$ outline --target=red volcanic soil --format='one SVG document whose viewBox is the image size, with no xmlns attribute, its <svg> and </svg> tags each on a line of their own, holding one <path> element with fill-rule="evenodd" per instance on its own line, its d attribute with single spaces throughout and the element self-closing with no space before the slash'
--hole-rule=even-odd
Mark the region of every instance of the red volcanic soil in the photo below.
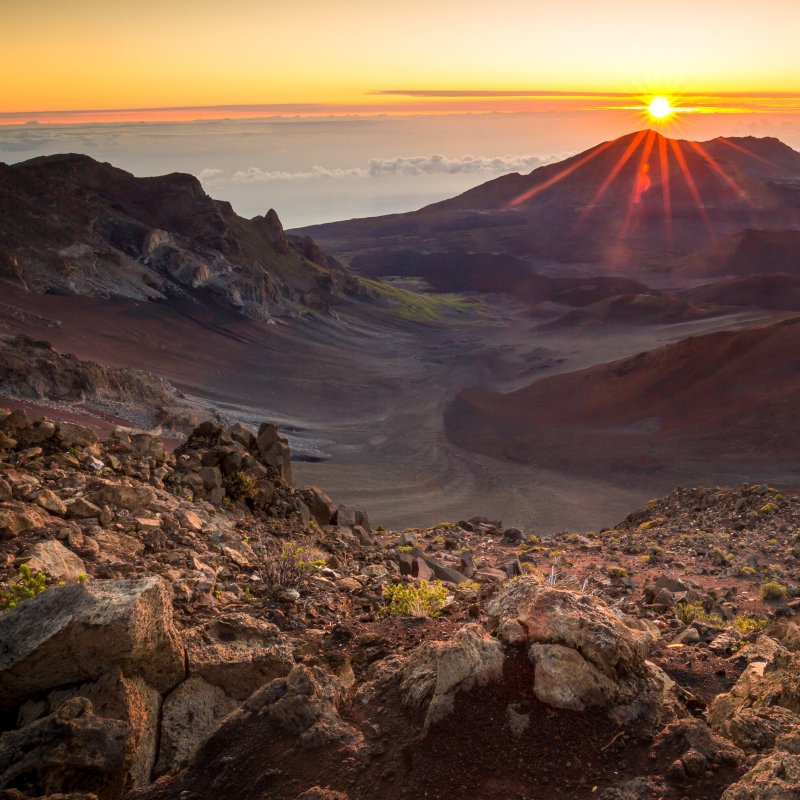
<svg viewBox="0 0 800 800">
<path fill-rule="evenodd" d="M 591 474 L 638 475 L 677 470 L 684 481 L 701 468 L 707 480 L 739 474 L 770 475 L 773 480 L 795 480 L 800 433 L 797 410 L 800 405 L 800 317 L 769 327 L 694 337 L 666 347 L 579 372 L 546 378 L 506 395 L 475 389 L 462 391 L 446 413 L 446 430 L 452 443 L 495 457 Z"/>
</svg>

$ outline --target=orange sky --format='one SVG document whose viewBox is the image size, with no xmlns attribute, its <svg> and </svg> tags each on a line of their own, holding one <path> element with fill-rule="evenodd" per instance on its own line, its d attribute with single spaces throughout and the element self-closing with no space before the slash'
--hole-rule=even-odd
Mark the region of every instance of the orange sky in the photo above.
<svg viewBox="0 0 800 800">
<path fill-rule="evenodd" d="M 665 3 L 643 3 L 632 0 L 564 0 L 558 3 L 523 0 L 498 0 L 493 4 L 463 0 L 409 0 L 396 4 L 366 0 L 296 0 L 277 3 L 270 0 L 78 0 L 4 0 L 0 30 L 0 122 L 21 122 L 32 117 L 11 112 L 167 108 L 171 111 L 80 115 L 80 120 L 105 119 L 189 118 L 277 113 L 565 109 L 632 104 L 616 93 L 702 93 L 708 109 L 731 107 L 798 111 L 800 63 L 796 39 L 800 24 L 799 0 L 675 0 Z M 558 99 L 492 95 L 492 91 L 525 92 L 542 90 L 599 93 L 613 96 Z M 428 96 L 428 90 L 489 93 L 483 96 Z M 261 109 L 224 109 L 214 112 L 200 106 L 264 105 Z M 75 117 L 48 117 L 37 112 L 32 118 L 72 121 Z M 379 94 L 388 90 L 414 90 L 414 94 Z"/>
</svg>

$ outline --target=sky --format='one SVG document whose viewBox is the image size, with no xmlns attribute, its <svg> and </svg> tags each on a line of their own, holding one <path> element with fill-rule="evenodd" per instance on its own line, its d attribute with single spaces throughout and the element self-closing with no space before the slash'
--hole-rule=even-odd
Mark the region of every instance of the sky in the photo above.
<svg viewBox="0 0 800 800">
<path fill-rule="evenodd" d="M 497 0 L 492 4 L 458 0 L 405 0 L 401 5 L 362 0 L 281 0 L 214 0 L 1 0 L 0 55 L 0 160 L 11 162 L 50 152 L 82 151 L 141 175 L 188 170 L 199 177 L 210 194 L 230 201 L 248 217 L 274 206 L 288 226 L 415 208 L 456 193 L 508 171 L 524 171 L 652 123 L 643 110 L 655 95 L 667 96 L 680 111 L 669 118 L 667 134 L 703 139 L 719 135 L 775 135 L 800 148 L 800 52 L 795 43 L 800 20 L 799 0 L 673 0 L 665 4 L 628 0 Z"/>
</svg>

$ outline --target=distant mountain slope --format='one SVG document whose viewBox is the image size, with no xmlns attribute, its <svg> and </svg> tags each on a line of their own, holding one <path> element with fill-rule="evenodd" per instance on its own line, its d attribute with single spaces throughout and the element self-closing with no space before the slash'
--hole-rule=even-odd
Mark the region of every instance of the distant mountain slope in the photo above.
<svg viewBox="0 0 800 800">
<path fill-rule="evenodd" d="M 761 230 L 747 229 L 718 241 L 687 257 L 680 263 L 680 269 L 684 274 L 697 276 L 758 274 L 782 272 L 800 275 L 800 230 Z"/>
<path fill-rule="evenodd" d="M 654 131 L 641 131 L 601 144 L 559 163 L 543 166 L 526 175 L 504 175 L 453 198 L 410 213 L 312 226 L 301 230 L 338 255 L 357 255 L 361 264 L 399 249 L 425 253 L 476 254 L 510 254 L 518 257 L 599 264 L 616 269 L 672 268 L 674 259 L 712 244 L 717 238 L 749 228 L 800 228 L 800 154 L 774 138 L 721 138 L 702 143 L 667 138 Z"/>
<path fill-rule="evenodd" d="M 690 474 L 692 461 L 711 471 L 741 464 L 777 464 L 795 462 L 800 440 L 797 412 L 800 398 L 800 318 L 762 328 L 703 335 L 619 361 L 573 373 L 548 377 L 505 395 L 474 388 L 462 391 L 446 415 L 448 437 L 462 447 L 493 456 L 550 467 L 581 462 L 587 471 L 614 469 L 619 471 L 668 469 L 678 463 Z"/>
<path fill-rule="evenodd" d="M 325 311 L 334 295 L 363 291 L 357 279 L 337 261 L 328 257 L 308 239 L 288 239 L 274 210 L 250 220 L 237 216 L 228 203 L 211 199 L 194 176 L 178 173 L 152 178 L 137 178 L 124 171 L 82 155 L 69 154 L 37 158 L 14 165 L 0 164 L 0 276 L 36 290 L 154 300 L 178 293 L 209 292 L 230 305 L 257 318 L 303 306 Z"/>
</svg>

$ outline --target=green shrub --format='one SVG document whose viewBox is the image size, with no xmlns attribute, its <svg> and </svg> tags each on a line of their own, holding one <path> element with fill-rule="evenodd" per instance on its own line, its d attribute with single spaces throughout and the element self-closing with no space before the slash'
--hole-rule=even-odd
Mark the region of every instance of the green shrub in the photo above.
<svg viewBox="0 0 800 800">
<path fill-rule="evenodd" d="M 766 620 L 752 617 L 745 613 L 741 613 L 734 618 L 733 625 L 740 635 L 744 636 L 762 630 L 766 625 Z"/>
<path fill-rule="evenodd" d="M 761 585 L 761 595 L 764 600 L 769 601 L 779 601 L 785 599 L 788 595 L 788 591 L 785 586 L 775 581 L 767 581 Z"/>
<path fill-rule="evenodd" d="M 263 554 L 262 578 L 267 585 L 285 588 L 300 589 L 306 584 L 311 576 L 326 566 L 325 561 L 321 559 L 310 558 L 304 549 L 296 544 L 284 542 L 278 551 L 268 551 Z"/>
<path fill-rule="evenodd" d="M 696 621 L 719 629 L 725 625 L 720 615 L 714 612 L 707 612 L 704 608 L 702 602 L 698 600 L 690 603 L 681 603 L 676 607 L 675 616 L 686 624 Z"/>
<path fill-rule="evenodd" d="M 395 583 L 386 586 L 382 595 L 387 602 L 380 610 L 388 616 L 407 616 L 420 618 L 429 617 L 437 617 L 447 600 L 447 590 L 440 581 L 436 581 L 432 584 L 425 580 L 421 580 L 416 584 Z"/>
<path fill-rule="evenodd" d="M 255 497 L 257 488 L 255 478 L 240 470 L 223 478 L 223 484 L 227 494 L 235 501 L 241 498 L 248 499 L 252 499 Z"/>
<path fill-rule="evenodd" d="M 612 567 L 607 568 L 607 576 L 613 580 L 625 580 L 628 576 L 628 572 L 625 568 L 621 567 Z"/>
<path fill-rule="evenodd" d="M 42 571 L 34 574 L 27 564 L 22 564 L 19 569 L 19 576 L 17 581 L 10 586 L 8 591 L 0 591 L 0 611 L 10 610 L 26 599 L 33 597 L 46 590 L 46 576 Z"/>
</svg>

